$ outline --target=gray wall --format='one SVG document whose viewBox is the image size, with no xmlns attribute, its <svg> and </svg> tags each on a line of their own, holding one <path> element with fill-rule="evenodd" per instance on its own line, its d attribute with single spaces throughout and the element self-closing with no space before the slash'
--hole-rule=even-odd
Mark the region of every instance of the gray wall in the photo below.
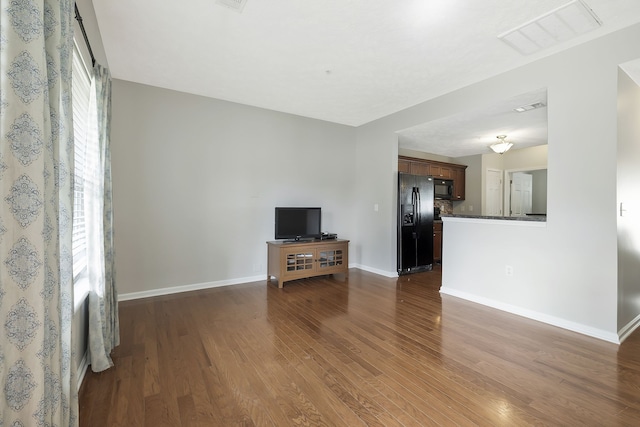
<svg viewBox="0 0 640 427">
<path fill-rule="evenodd" d="M 113 185 L 117 280 L 120 296 L 137 292 L 162 292 L 163 288 L 221 282 L 266 279 L 266 241 L 274 239 L 274 206 L 320 206 L 323 210 L 323 229 L 353 241 L 351 249 L 356 260 L 358 244 L 354 230 L 355 128 L 118 80 L 113 81 L 112 153 Z"/>
<path fill-rule="evenodd" d="M 622 203 L 626 210 L 624 216 L 618 216 L 618 272 L 619 276 L 618 297 L 619 302 L 618 327 L 623 328 L 635 319 L 640 312 L 640 199 L 639 195 L 640 181 L 640 87 L 623 71 L 619 71 L 618 126 L 618 203 Z"/>
</svg>

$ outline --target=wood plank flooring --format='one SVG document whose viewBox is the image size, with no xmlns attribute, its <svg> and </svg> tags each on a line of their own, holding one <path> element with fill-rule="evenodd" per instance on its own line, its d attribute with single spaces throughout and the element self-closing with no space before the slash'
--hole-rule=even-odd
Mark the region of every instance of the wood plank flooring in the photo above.
<svg viewBox="0 0 640 427">
<path fill-rule="evenodd" d="M 519 426 L 523 425 L 572 426 L 640 426 L 640 330 L 618 346 L 440 294 L 440 271 L 434 271 L 390 279 L 352 268 L 348 280 L 339 275 L 288 282 L 283 289 L 260 282 L 120 303 L 121 345 L 113 352 L 115 367 L 103 373 L 87 373 L 80 391 L 80 426 L 448 426 Z"/>
</svg>

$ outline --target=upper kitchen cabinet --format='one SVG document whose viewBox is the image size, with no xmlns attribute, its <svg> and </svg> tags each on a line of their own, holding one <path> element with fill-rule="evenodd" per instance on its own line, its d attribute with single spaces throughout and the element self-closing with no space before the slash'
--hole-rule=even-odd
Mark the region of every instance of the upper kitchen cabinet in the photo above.
<svg viewBox="0 0 640 427">
<path fill-rule="evenodd" d="M 449 165 L 445 165 L 433 163 L 434 164 L 429 164 L 428 171 L 429 169 L 429 175 L 440 178 L 445 179 L 453 179 L 453 173 L 452 169 Z"/>
<path fill-rule="evenodd" d="M 419 161 L 415 161 L 409 160 L 411 158 L 398 158 L 398 171 L 415 175 L 430 176 L 432 175 L 430 171 L 430 165 L 427 163 Z"/>
<path fill-rule="evenodd" d="M 461 165 L 453 168 L 454 192 L 452 200 L 465 200 L 466 176 L 466 166 Z"/>
<path fill-rule="evenodd" d="M 429 165 L 421 162 L 411 162 L 410 164 L 410 168 L 411 174 L 416 175 L 423 175 L 430 176 L 431 174 Z"/>
<path fill-rule="evenodd" d="M 465 200 L 465 175 L 466 165 L 454 164 L 423 159 L 403 156 L 398 156 L 398 171 L 418 175 L 425 175 L 445 179 L 451 179 L 454 183 L 454 193 L 452 196 L 452 201 L 460 201 Z"/>
<path fill-rule="evenodd" d="M 398 172 L 407 173 L 411 173 L 410 166 L 411 168 L 411 163 L 409 160 L 399 159 L 398 162 Z"/>
</svg>

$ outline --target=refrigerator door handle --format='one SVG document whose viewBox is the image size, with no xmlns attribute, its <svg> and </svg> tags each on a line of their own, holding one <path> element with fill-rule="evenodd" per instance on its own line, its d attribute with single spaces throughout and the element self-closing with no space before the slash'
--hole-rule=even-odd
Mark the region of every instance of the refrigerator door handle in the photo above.
<svg viewBox="0 0 640 427">
<path fill-rule="evenodd" d="M 416 198 L 417 204 L 416 202 L 417 208 L 417 214 L 416 223 L 419 225 L 421 222 L 421 200 L 419 187 L 416 187 Z"/>
<path fill-rule="evenodd" d="M 416 218 L 416 208 L 417 200 L 416 187 L 412 187 L 412 224 L 416 225 L 415 224 Z"/>
</svg>

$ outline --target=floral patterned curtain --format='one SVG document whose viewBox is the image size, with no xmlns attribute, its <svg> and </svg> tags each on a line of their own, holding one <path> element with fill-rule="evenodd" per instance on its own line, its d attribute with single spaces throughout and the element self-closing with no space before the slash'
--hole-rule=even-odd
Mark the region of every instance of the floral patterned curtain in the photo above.
<svg viewBox="0 0 640 427">
<path fill-rule="evenodd" d="M 0 426 L 77 426 L 77 387 L 72 338 L 73 291 L 71 239 L 72 207 L 73 134 L 71 100 L 71 80 L 73 33 L 73 0 L 1 0 L 0 5 L 0 401 Z"/>
</svg>

